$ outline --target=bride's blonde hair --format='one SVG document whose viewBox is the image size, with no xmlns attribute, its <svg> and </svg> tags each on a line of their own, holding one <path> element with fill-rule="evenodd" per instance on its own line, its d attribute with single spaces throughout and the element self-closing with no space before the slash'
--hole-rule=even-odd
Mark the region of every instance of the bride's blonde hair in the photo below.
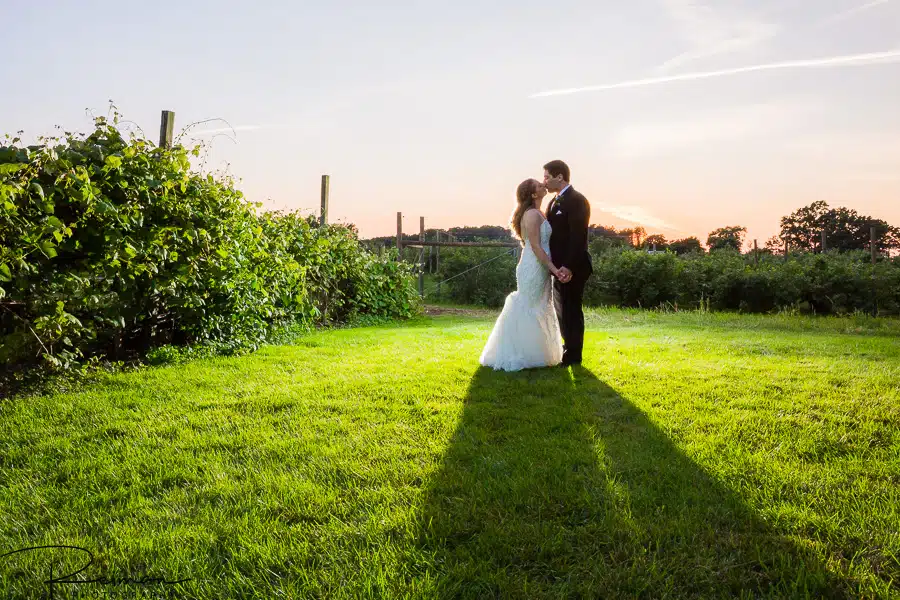
<svg viewBox="0 0 900 600">
<path fill-rule="evenodd" d="M 534 207 L 534 195 L 538 186 L 538 182 L 533 179 L 528 179 L 519 184 L 516 192 L 517 202 L 517 206 L 512 215 L 510 223 L 514 238 L 524 242 L 521 229 L 522 218 L 527 210 Z"/>
</svg>

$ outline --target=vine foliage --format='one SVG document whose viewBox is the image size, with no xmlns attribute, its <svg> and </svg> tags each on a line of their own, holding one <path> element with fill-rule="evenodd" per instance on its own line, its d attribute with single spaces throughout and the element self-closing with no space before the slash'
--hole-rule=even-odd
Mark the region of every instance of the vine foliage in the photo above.
<svg viewBox="0 0 900 600">
<path fill-rule="evenodd" d="M 159 346 L 205 344 L 223 351 L 256 348 L 275 332 L 289 326 L 343 323 L 358 317 L 408 317 L 418 310 L 412 268 L 387 255 L 381 258 L 360 246 L 354 226 L 321 225 L 297 212 L 264 212 L 260 203 L 248 203 L 229 176 L 200 173 L 192 169 L 191 158 L 200 156 L 200 146 L 163 148 L 133 134 L 127 140 L 118 129 L 119 114 L 95 118 L 93 132 L 40 139 L 39 145 L 23 146 L 19 138 L 7 136 L 0 148 L 0 361 L 7 365 L 43 361 L 54 369 L 67 369 L 86 357 L 122 359 L 138 357 Z"/>
</svg>

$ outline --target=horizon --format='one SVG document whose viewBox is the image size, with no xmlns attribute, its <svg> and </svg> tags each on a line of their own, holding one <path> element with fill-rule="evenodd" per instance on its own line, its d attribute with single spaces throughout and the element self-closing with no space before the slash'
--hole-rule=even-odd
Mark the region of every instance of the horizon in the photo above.
<svg viewBox="0 0 900 600">
<path fill-rule="evenodd" d="M 229 171 L 248 200 L 262 202 L 266 209 L 318 212 L 320 176 L 331 175 L 329 221 L 355 224 L 362 239 L 395 235 L 397 211 L 405 215 L 404 233 L 417 233 L 420 215 L 428 228 L 491 225 L 507 227 L 519 181 L 542 176 L 542 164 L 559 157 L 571 166 L 572 184 L 592 203 L 591 223 L 619 228 L 641 226 L 670 240 L 694 236 L 704 243 L 710 230 L 740 224 L 761 245 L 780 230 L 780 218 L 819 200 L 899 225 L 900 213 L 900 9 L 899 0 L 798 2 L 647 0 L 602 8 L 571 0 L 556 11 L 534 1 L 502 2 L 490 7 L 468 0 L 444 8 L 407 3 L 378 7 L 348 0 L 312 7 L 226 1 L 213 10 L 166 1 L 155 7 L 120 6 L 105 0 L 91 0 L 78 5 L 7 7 L 0 29 L 12 46 L 33 49 L 0 67 L 0 85 L 16 93 L 0 96 L 0 134 L 25 130 L 25 141 L 61 130 L 89 132 L 92 123 L 84 108 L 105 114 L 109 98 L 154 141 L 161 109 L 176 112 L 176 134 L 189 124 L 216 118 L 189 131 L 185 142 L 212 141 L 205 169 Z M 128 33 L 122 52 L 108 52 L 111 30 Z"/>
</svg>

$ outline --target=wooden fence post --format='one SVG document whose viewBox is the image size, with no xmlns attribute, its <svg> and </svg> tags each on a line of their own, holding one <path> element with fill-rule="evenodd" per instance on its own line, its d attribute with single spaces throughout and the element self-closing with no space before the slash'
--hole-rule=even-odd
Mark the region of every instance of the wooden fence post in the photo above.
<svg viewBox="0 0 900 600">
<path fill-rule="evenodd" d="M 441 296 L 441 290 L 440 273 L 439 269 L 440 265 L 440 248 L 438 245 L 435 249 L 435 272 L 438 276 L 438 280 L 436 292 L 438 298 L 442 297 Z M 441 243 L 441 232 L 438 228 L 436 231 L 436 241 Z"/>
<path fill-rule="evenodd" d="M 161 118 L 159 144 L 160 147 L 168 148 L 172 147 L 174 134 L 174 122 L 175 114 L 173 111 L 163 110 L 161 114 Z"/>
<path fill-rule="evenodd" d="M 871 225 L 870 230 L 870 245 L 871 259 L 872 265 L 875 265 L 877 261 L 876 230 L 876 227 Z"/>
<path fill-rule="evenodd" d="M 754 255 L 755 263 L 758 267 L 759 261 L 759 254 L 758 243 L 757 239 L 754 239 Z"/>
<path fill-rule="evenodd" d="M 424 297 L 424 247 L 421 247 L 419 251 L 419 269 L 418 288 L 420 297 Z M 419 241 L 425 242 L 425 220 L 424 216 L 420 216 L 420 226 Z"/>
<path fill-rule="evenodd" d="M 396 245 L 398 252 L 398 260 L 402 260 L 402 213 L 397 211 L 397 226 Z"/>
<path fill-rule="evenodd" d="M 321 178 L 321 203 L 320 224 L 324 226 L 327 222 L 327 218 L 329 199 L 330 177 L 331 176 L 323 174 Z"/>
<path fill-rule="evenodd" d="M 872 269 L 872 291 L 871 289 L 873 308 L 872 316 L 877 318 L 878 314 L 877 291 L 876 281 L 875 266 L 877 262 L 876 230 L 875 226 L 870 226 L 870 244 L 871 260 L 873 268 Z"/>
<path fill-rule="evenodd" d="M 821 233 L 821 252 L 824 253 L 827 251 L 827 234 L 825 230 L 824 229 Z"/>
</svg>

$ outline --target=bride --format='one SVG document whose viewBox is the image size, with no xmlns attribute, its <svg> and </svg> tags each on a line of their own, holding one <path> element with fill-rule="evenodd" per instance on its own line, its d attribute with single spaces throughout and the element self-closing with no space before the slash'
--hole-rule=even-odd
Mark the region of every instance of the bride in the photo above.
<svg viewBox="0 0 900 600">
<path fill-rule="evenodd" d="M 480 358 L 480 364 L 497 370 L 517 371 L 522 369 L 557 365 L 561 362 L 563 351 L 560 328 L 552 303 L 552 275 L 559 277 L 559 272 L 550 260 L 549 251 L 550 225 L 539 209 L 547 190 L 546 185 L 529 178 L 517 187 L 517 207 L 512 216 L 511 225 L 515 237 L 523 242 L 523 249 L 516 270 L 517 290 L 509 294 Z"/>
</svg>

